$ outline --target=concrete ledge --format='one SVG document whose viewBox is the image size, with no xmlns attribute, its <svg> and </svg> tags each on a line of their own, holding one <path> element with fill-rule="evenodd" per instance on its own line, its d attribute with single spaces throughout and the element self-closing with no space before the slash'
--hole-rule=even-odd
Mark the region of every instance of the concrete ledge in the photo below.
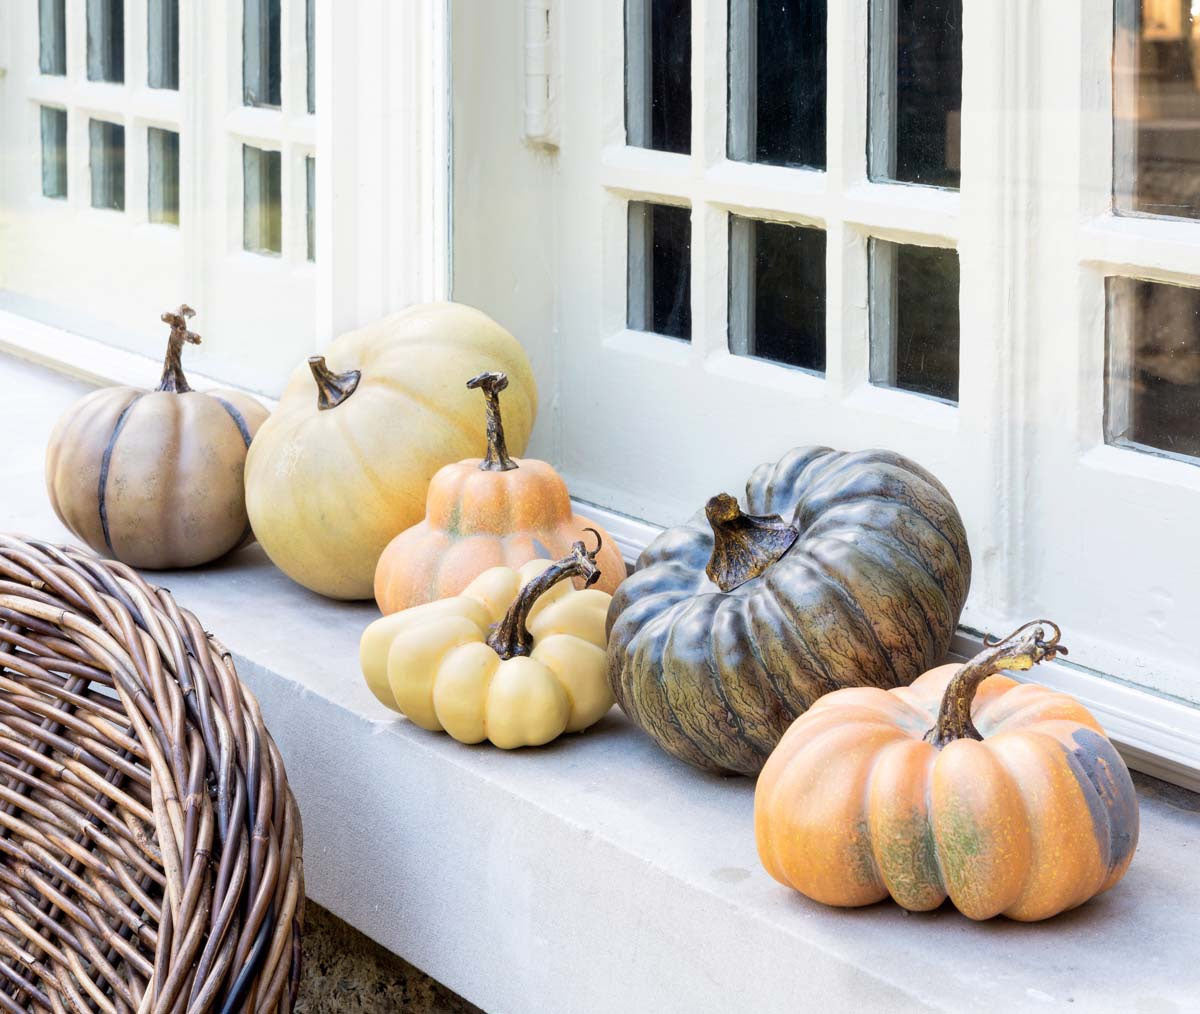
<svg viewBox="0 0 1200 1014">
<path fill-rule="evenodd" d="M 704 776 L 670 759 L 615 711 L 592 731 L 540 750 L 506 753 L 425 733 L 384 710 L 367 691 L 357 669 L 357 640 L 374 607 L 331 603 L 290 584 L 254 547 L 210 570 L 156 576 L 235 652 L 242 677 L 254 688 L 283 754 L 304 817 L 306 874 L 313 899 L 487 1011 L 757 1012 L 935 1010 L 1195 1010 L 1200 988 L 1196 951 L 1200 888 L 1196 867 L 1200 817 L 1196 796 L 1143 781 L 1142 841 L 1129 874 L 1116 889 L 1076 911 L 1044 924 L 971 923 L 949 909 L 913 917 L 889 903 L 851 912 L 823 908 L 776 885 L 758 865 L 752 831 L 752 782 Z M 86 387 L 34 366 L 0 358 L 0 424 L 6 436 L 5 483 L 0 498 L 0 528 L 69 541 L 47 506 L 41 478 L 43 440 L 58 413 Z"/>
</svg>

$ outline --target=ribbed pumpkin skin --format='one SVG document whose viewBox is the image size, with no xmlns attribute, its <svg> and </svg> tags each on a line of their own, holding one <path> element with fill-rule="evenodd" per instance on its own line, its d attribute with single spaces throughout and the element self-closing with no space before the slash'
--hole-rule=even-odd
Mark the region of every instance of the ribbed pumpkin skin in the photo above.
<svg viewBox="0 0 1200 1014">
<path fill-rule="evenodd" d="M 823 697 L 792 725 L 762 771 L 755 795 L 755 824 L 760 860 L 775 879 L 827 905 L 860 906 L 891 897 L 914 912 L 936 908 L 948 896 L 967 917 L 979 920 L 1002 914 L 1020 921 L 1040 920 L 1077 906 L 1114 885 L 1125 873 L 1137 844 L 1139 820 L 1136 794 L 1124 763 L 1086 708 L 1070 697 L 996 674 L 982 681 L 971 708 L 972 719 L 984 740 L 957 739 L 940 749 L 921 739 L 934 725 L 943 693 L 960 666 L 947 664 L 925 674 L 909 687 L 889 690 L 850 688 Z"/>
<path fill-rule="evenodd" d="M 611 593 L 625 576 L 625 565 L 618 546 L 598 524 L 573 513 L 567 488 L 561 477 L 548 463 L 534 459 L 516 459 L 517 468 L 506 471 L 484 471 L 479 468 L 480 459 L 470 459 L 443 467 L 430 483 L 425 520 L 394 537 L 382 554 L 375 574 L 375 597 L 384 615 L 459 594 L 480 574 L 496 565 L 517 569 L 532 559 L 563 557 L 589 526 L 599 531 L 603 542 L 596 560 L 602 575 L 594 588 Z"/>
<path fill-rule="evenodd" d="M 629 716 L 673 755 L 703 769 L 756 774 L 791 722 L 821 695 L 844 686 L 895 686 L 908 683 L 945 656 L 969 587 L 971 565 L 965 531 L 952 498 L 934 477 L 904 457 L 881 449 L 846 454 L 817 446 L 792 450 L 777 463 L 759 466 L 750 477 L 743 505 L 749 515 L 783 515 L 801 532 L 793 547 L 761 575 L 725 594 L 704 573 L 715 542 L 704 513 L 658 537 L 640 556 L 637 571 L 616 591 L 609 614 L 609 677 L 616 699 Z"/>
<path fill-rule="evenodd" d="M 98 390 L 78 401 L 58 422 L 48 442 L 45 474 L 50 503 L 63 524 L 95 551 L 141 569 L 189 568 L 215 560 L 250 538 L 242 480 L 248 443 L 269 414 L 255 399 L 232 391 L 201 392 L 147 391 L 125 386 Z"/>
<path fill-rule="evenodd" d="M 416 306 L 335 339 L 324 353 L 329 368 L 337 373 L 358 369 L 362 375 L 354 392 L 337 406 L 319 411 L 317 386 L 307 363 L 297 368 L 276 409 L 254 441 L 246 462 L 246 504 L 256 536 L 273 562 L 293 580 L 327 597 L 362 600 L 372 596 L 376 564 L 389 539 L 423 519 L 429 480 L 445 464 L 485 452 L 484 403 L 463 384 L 482 369 L 503 370 L 511 380 L 506 413 L 512 449 L 523 452 L 533 426 L 537 404 L 536 384 L 525 352 L 511 334 L 479 310 L 450 302 Z"/>
</svg>

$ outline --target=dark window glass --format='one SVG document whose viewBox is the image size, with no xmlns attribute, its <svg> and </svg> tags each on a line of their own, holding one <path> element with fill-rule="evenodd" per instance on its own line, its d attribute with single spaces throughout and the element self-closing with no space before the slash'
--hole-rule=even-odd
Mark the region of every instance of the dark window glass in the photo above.
<svg viewBox="0 0 1200 1014">
<path fill-rule="evenodd" d="M 962 0 L 873 0 L 870 10 L 871 29 L 870 78 L 870 176 L 875 179 L 957 188 L 960 180 L 960 119 L 962 80 Z"/>
<path fill-rule="evenodd" d="M 306 215 L 307 237 L 307 260 L 315 261 L 315 159 L 312 155 L 305 158 L 306 170 L 306 201 L 307 210 Z"/>
<path fill-rule="evenodd" d="M 148 83 L 151 88 L 178 90 L 179 85 L 179 11 L 178 0 L 148 0 Z"/>
<path fill-rule="evenodd" d="M 180 142 L 179 133 L 152 127 L 147 130 L 148 142 L 148 218 L 150 222 L 178 225 L 180 204 Z"/>
<path fill-rule="evenodd" d="M 95 208 L 114 210 L 125 210 L 125 129 L 123 125 L 92 119 L 89 125 L 91 192 L 91 205 Z"/>
<path fill-rule="evenodd" d="M 282 249 L 281 182 L 281 153 L 277 151 L 266 151 L 244 144 L 243 149 L 244 181 L 244 249 L 255 253 L 280 254 Z"/>
<path fill-rule="evenodd" d="M 281 107 L 281 37 L 280 0 L 244 0 L 243 45 L 243 69 L 244 105 L 251 106 Z"/>
<path fill-rule="evenodd" d="M 68 193 L 67 162 L 67 114 L 65 110 L 51 107 L 41 107 L 42 185 L 42 192 L 45 197 L 54 198 L 66 198 Z"/>
<path fill-rule="evenodd" d="M 87 28 L 87 75 L 89 80 L 107 82 L 124 83 L 124 0 L 87 0 L 86 14 Z"/>
<path fill-rule="evenodd" d="M 827 0 L 732 0 L 729 9 L 729 97 L 728 146 L 730 159 L 824 169 L 826 160 Z"/>
<path fill-rule="evenodd" d="M 822 374 L 826 367 L 825 316 L 826 234 L 818 229 L 730 216 L 730 316 L 729 347 L 734 354 L 766 359 Z"/>
<path fill-rule="evenodd" d="M 1200 290 L 1128 278 L 1113 278 L 1107 280 L 1107 385 L 1105 435 L 1108 443 L 1141 447 L 1193 458 L 1200 458 Z"/>
<path fill-rule="evenodd" d="M 1113 67 L 1114 119 L 1114 204 L 1118 213 L 1200 218 L 1200 5 L 1195 3 L 1116 0 Z"/>
<path fill-rule="evenodd" d="M 690 230 L 690 209 L 632 201 L 629 206 L 629 231 L 627 321 L 630 329 L 651 332 L 690 341 L 691 333 Z"/>
<path fill-rule="evenodd" d="M 678 153 L 690 152 L 691 120 L 691 0 L 626 0 L 626 124 L 628 145 Z"/>
<path fill-rule="evenodd" d="M 39 0 L 39 69 L 41 74 L 62 76 L 66 74 L 65 0 Z"/>
<path fill-rule="evenodd" d="M 955 250 L 892 243 L 872 239 L 870 255 L 871 343 L 871 381 L 881 386 L 892 387 L 957 403 L 959 379 L 959 261 Z"/>
</svg>

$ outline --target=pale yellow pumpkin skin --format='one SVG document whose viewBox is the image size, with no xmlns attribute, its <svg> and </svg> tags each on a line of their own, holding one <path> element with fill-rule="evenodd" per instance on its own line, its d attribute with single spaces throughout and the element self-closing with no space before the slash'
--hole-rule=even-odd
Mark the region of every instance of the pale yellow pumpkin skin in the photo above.
<svg viewBox="0 0 1200 1014">
<path fill-rule="evenodd" d="M 984 920 L 1001 914 L 1018 921 L 1040 921 L 1077 906 L 1115 885 L 1127 870 L 1138 841 L 1138 799 L 1124 763 L 1089 712 L 1072 697 L 996 674 L 983 679 L 969 704 L 971 719 L 982 739 L 960 738 L 941 744 L 930 735 L 952 682 L 965 667 L 947 664 L 924 673 L 910 686 L 890 690 L 862 687 L 840 689 L 821 698 L 789 728 L 762 770 L 755 793 L 755 829 L 760 858 L 772 877 L 825 905 L 864 906 L 889 897 L 911 911 L 936 909 L 948 897 L 969 919 Z"/>
<path fill-rule="evenodd" d="M 321 595 L 342 599 L 370 599 L 377 560 L 392 536 L 422 520 L 430 478 L 445 464 L 485 452 L 485 406 L 463 383 L 482 370 L 499 370 L 511 377 L 507 409 L 512 446 L 524 450 L 537 412 L 536 386 L 527 355 L 512 335 L 480 311 L 452 302 L 416 306 L 335 339 L 324 353 L 329 368 L 336 373 L 362 371 L 356 389 L 341 403 L 324 411 L 318 408 L 318 388 L 307 363 L 297 368 L 275 411 L 253 442 L 246 463 L 246 505 L 256 537 L 274 563 L 292 579 Z"/>
<path fill-rule="evenodd" d="M 568 579 L 542 593 L 530 611 L 527 623 L 533 642 L 532 654 L 504 659 L 485 642 L 490 628 L 504 616 L 521 588 L 551 565 L 549 560 L 533 560 L 516 570 L 499 566 L 483 573 L 458 596 L 429 603 L 383 617 L 367 627 L 360 644 L 360 659 L 366 683 L 380 701 L 426 730 L 444 732 L 469 745 L 487 740 L 504 749 L 543 745 L 565 733 L 584 731 L 606 714 L 615 701 L 607 684 L 604 625 L 611 596 L 595 588 L 576 590 Z"/>
</svg>

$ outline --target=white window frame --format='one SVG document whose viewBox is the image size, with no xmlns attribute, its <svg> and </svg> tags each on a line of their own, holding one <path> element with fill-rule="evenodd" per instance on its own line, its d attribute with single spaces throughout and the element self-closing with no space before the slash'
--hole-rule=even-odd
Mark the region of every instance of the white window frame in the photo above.
<svg viewBox="0 0 1200 1014">
<path fill-rule="evenodd" d="M 102 381 L 150 383 L 164 341 L 157 315 L 184 299 L 198 309 L 196 328 L 207 340 L 189 355 L 193 373 L 271 396 L 279 395 L 292 368 L 342 331 L 418 301 L 445 298 L 448 287 L 448 17 L 445 0 L 358 0 L 353 4 L 316 0 L 316 115 L 307 113 L 305 0 L 281 0 L 282 109 L 250 108 L 242 105 L 242 0 L 180 0 L 180 91 L 146 87 L 146 0 L 125 0 L 125 85 L 99 84 L 85 80 L 85 0 L 67 0 L 68 75 L 64 80 L 38 74 L 37 4 L 0 11 L 0 67 L 10 99 L 0 137 L 18 129 L 32 157 L 19 160 L 21 179 L 1 181 L 0 215 L 16 207 L 35 224 L 13 244 L 37 270 L 0 273 L 0 347 Z M 283 251 L 278 257 L 243 250 L 242 144 L 282 152 Z M 126 125 L 126 211 L 91 210 L 86 152 L 87 108 Z M 180 132 L 180 227 L 146 222 L 146 126 L 166 127 Z M 39 104 L 69 106 L 67 202 L 41 197 Z M 307 261 L 305 157 L 316 156 L 316 260 Z M 36 231 L 53 238 L 41 244 L 28 240 Z"/>
<path fill-rule="evenodd" d="M 726 1 L 692 0 L 692 154 L 678 155 L 625 145 L 624 0 L 554 5 L 556 64 L 563 76 L 558 148 L 537 150 L 510 128 L 507 148 L 457 88 L 478 97 L 477 77 L 500 83 L 522 68 L 503 41 L 510 24 L 494 12 L 467 27 L 458 18 L 454 43 L 456 149 L 455 294 L 507 322 L 552 370 L 555 392 L 537 427 L 534 448 L 560 465 L 574 494 L 614 525 L 627 550 L 636 550 L 659 526 L 680 521 L 718 490 L 738 491 L 751 467 L 799 443 L 890 447 L 916 458 L 946 482 L 963 511 L 974 550 L 972 592 L 957 647 L 968 652 L 983 631 L 1001 634 L 1046 611 L 1066 628 L 1072 659 L 1040 670 L 1037 678 L 1082 697 L 1140 768 L 1200 786 L 1200 657 L 1178 643 L 1151 654 L 1145 635 L 1157 604 L 1152 571 L 1179 557 L 1200 561 L 1200 543 L 1184 522 L 1200 516 L 1200 467 L 1103 443 L 1104 273 L 1195 283 L 1200 277 L 1200 224 L 1117 218 L 1110 213 L 1112 0 L 964 5 L 961 192 L 870 181 L 867 170 L 868 16 L 866 0 L 829 4 L 826 173 L 732 162 L 726 158 Z M 824 378 L 730 354 L 727 345 L 729 213 L 823 227 L 827 233 L 827 371 Z M 957 249 L 960 261 L 961 367 L 957 406 L 870 384 L 868 238 Z M 692 341 L 684 343 L 626 328 L 627 202 L 646 201 L 692 206 Z M 1073 543 L 1074 533 L 1097 520 L 1117 526 L 1138 517 L 1145 560 Z M 1167 638 L 1191 636 L 1179 604 L 1200 607 L 1200 579 L 1187 584 L 1175 573 Z M 497 266 L 512 261 L 526 269 L 520 288 L 496 284 Z M 1091 500 L 1069 496 L 1082 482 L 1099 491 Z M 501 84 L 490 115 L 507 115 Z M 486 133 L 486 155 L 467 150 Z"/>
</svg>

